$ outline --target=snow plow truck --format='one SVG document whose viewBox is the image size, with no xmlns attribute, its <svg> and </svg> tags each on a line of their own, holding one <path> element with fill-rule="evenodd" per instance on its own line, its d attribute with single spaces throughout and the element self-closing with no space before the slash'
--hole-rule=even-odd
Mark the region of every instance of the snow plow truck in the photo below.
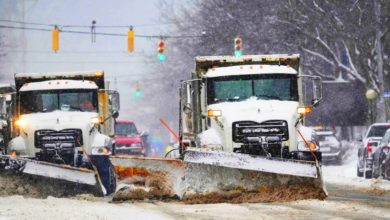
<svg viewBox="0 0 390 220">
<path fill-rule="evenodd" d="M 247 55 L 239 57 L 231 56 L 206 56 L 196 57 L 196 68 L 190 79 L 182 82 L 180 90 L 180 117 L 178 138 L 180 155 L 179 160 L 148 158 L 124 157 L 112 157 L 111 159 L 119 175 L 145 175 L 145 173 L 162 172 L 169 176 L 168 180 L 172 182 L 172 191 L 182 198 L 236 190 L 247 192 L 267 192 L 274 187 L 287 188 L 294 186 L 298 189 L 308 187 L 319 192 L 318 198 L 325 198 L 327 193 L 323 183 L 321 171 L 321 154 L 315 141 L 314 132 L 304 125 L 305 116 L 310 113 L 311 109 L 319 104 L 322 97 L 321 77 L 302 75 L 299 70 L 299 54 L 283 55 Z M 310 87 L 310 94 L 303 93 Z M 141 170 L 145 172 L 134 172 Z"/>
<path fill-rule="evenodd" d="M 68 191 L 88 190 L 99 195 L 106 195 L 115 192 L 116 186 L 116 177 L 114 169 L 109 159 L 114 143 L 113 139 L 114 131 L 114 120 L 118 116 L 119 106 L 119 94 L 115 91 L 109 90 L 102 71 L 93 71 L 89 72 L 73 72 L 61 73 L 57 72 L 43 73 L 15 73 L 15 86 L 16 92 L 12 105 L 12 113 L 10 119 L 11 129 L 10 133 L 11 139 L 0 155 L 0 175 L 12 175 L 16 178 L 34 178 L 21 183 L 29 184 L 34 181 L 44 190 L 51 187 L 53 191 L 64 191 L 65 187 Z M 69 194 L 73 192 L 63 192 Z"/>
</svg>

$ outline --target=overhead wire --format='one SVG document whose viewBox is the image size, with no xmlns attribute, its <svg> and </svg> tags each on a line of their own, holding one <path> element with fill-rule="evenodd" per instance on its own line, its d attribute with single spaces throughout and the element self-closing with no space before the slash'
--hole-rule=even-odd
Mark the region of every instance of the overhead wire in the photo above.
<svg viewBox="0 0 390 220">
<path fill-rule="evenodd" d="M 8 20 L 0 20 L 0 22 L 5 22 L 21 24 L 32 25 L 44 26 L 51 27 L 59 27 L 61 33 L 85 34 L 91 35 L 91 31 L 68 30 L 63 29 L 65 28 L 74 27 L 86 28 L 90 28 L 93 26 L 81 25 L 60 25 L 39 23 Z M 206 35 L 203 33 L 199 35 L 182 35 L 174 36 L 176 35 L 157 34 L 153 35 L 137 34 L 133 35 L 136 37 L 145 38 L 173 38 L 177 39 L 184 38 L 198 38 Z M 19 26 L 4 25 L 0 25 L 0 28 L 9 29 L 31 30 L 38 31 L 44 31 L 49 32 L 53 29 L 33 27 Z M 134 25 L 130 25 L 126 26 L 122 25 L 116 25 L 108 26 L 110 25 L 103 26 L 93 25 L 94 28 L 125 28 L 134 27 Z M 93 35 L 112 36 L 127 36 L 127 34 L 116 33 L 102 32 L 94 32 Z M 141 26 L 152 26 L 155 24 L 146 24 Z M 168 22 L 164 24 L 169 24 Z M 175 23 L 170 23 L 173 24 Z"/>
</svg>

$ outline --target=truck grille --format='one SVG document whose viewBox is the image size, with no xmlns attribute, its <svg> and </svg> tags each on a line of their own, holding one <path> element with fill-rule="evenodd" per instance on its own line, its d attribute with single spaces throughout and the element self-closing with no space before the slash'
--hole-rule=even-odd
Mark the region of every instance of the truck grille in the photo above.
<svg viewBox="0 0 390 220">
<path fill-rule="evenodd" d="M 239 121 L 233 123 L 233 141 L 239 143 L 244 143 L 249 142 L 248 138 L 255 137 L 277 137 L 280 141 L 284 141 L 288 140 L 289 136 L 288 131 L 288 125 L 286 121 L 280 120 L 272 120 L 261 123 L 250 121 Z"/>
<path fill-rule="evenodd" d="M 79 146 L 83 144 L 82 131 L 79 129 L 65 129 L 60 131 L 50 130 L 39 130 L 35 131 L 35 136 L 34 142 L 36 147 L 39 148 L 43 148 L 48 145 L 53 144 L 57 145 L 60 144 L 72 144 L 72 146 Z"/>
</svg>

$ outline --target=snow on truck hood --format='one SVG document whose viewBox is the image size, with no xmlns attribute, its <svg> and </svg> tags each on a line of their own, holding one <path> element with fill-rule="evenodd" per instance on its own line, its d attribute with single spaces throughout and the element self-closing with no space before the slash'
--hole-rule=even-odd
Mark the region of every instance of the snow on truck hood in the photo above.
<svg viewBox="0 0 390 220">
<path fill-rule="evenodd" d="M 266 100 L 261 100 L 253 97 L 246 100 L 237 102 L 226 102 L 209 105 L 208 109 L 217 110 L 222 110 L 222 115 L 219 119 L 225 124 L 231 126 L 232 123 L 236 121 L 250 121 L 261 122 L 269 120 L 285 120 L 289 123 L 293 117 L 294 119 L 297 115 L 298 102 L 292 101 Z"/>
<path fill-rule="evenodd" d="M 70 128 L 83 129 L 91 125 L 92 125 L 91 118 L 98 117 L 98 114 L 95 112 L 73 112 L 57 111 L 52 112 L 36 113 L 22 115 L 21 118 L 26 121 L 27 129 L 31 131 L 42 129 L 47 129 L 60 130 Z"/>
</svg>

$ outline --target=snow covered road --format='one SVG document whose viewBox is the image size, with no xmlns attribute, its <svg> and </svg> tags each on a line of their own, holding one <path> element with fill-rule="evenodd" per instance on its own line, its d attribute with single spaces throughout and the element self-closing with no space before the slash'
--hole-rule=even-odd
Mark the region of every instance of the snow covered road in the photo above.
<svg viewBox="0 0 390 220">
<path fill-rule="evenodd" d="M 390 219 L 390 181 L 373 179 L 365 179 L 356 177 L 356 159 L 353 155 L 342 165 L 331 165 L 323 167 L 323 173 L 329 193 L 329 197 L 325 201 L 311 200 L 277 203 L 212 204 L 188 205 L 178 202 L 152 202 L 148 201 L 142 202 L 113 204 L 109 202 L 110 198 L 85 197 L 81 196 L 74 199 L 50 197 L 46 199 L 25 198 L 18 196 L 0 197 L 0 220 L 38 219 L 43 220 L 54 219 L 58 220 L 65 219 L 141 219 L 186 219 L 190 220 L 195 219 Z"/>
</svg>

